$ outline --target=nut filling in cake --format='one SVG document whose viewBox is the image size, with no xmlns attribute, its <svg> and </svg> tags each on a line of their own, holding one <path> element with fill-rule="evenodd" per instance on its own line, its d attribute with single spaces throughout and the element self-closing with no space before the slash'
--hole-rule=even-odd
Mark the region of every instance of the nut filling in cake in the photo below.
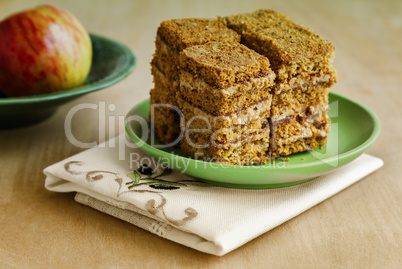
<svg viewBox="0 0 402 269">
<path fill-rule="evenodd" d="M 154 87 L 149 94 L 152 114 L 150 118 L 156 135 L 162 143 L 180 147 L 185 155 L 197 159 L 227 164 L 246 165 L 267 163 L 273 158 L 318 148 L 326 143 L 330 128 L 328 97 L 330 87 L 336 82 L 337 76 L 332 64 L 335 49 L 332 44 L 304 26 L 298 25 L 282 14 L 272 10 L 258 10 L 252 13 L 247 13 L 215 19 L 181 19 L 162 22 L 158 29 L 155 44 L 156 49 L 151 64 L 151 70 L 154 80 Z"/>
</svg>

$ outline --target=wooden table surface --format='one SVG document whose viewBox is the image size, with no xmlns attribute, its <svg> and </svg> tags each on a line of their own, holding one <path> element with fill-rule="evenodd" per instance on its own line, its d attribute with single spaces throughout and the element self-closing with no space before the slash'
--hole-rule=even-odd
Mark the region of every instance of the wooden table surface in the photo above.
<svg viewBox="0 0 402 269">
<path fill-rule="evenodd" d="M 74 13 L 90 32 L 118 40 L 132 49 L 138 58 L 136 68 L 126 79 L 106 89 L 86 95 L 62 106 L 52 118 L 33 126 L 0 131 L 0 268 L 72 267 L 77 268 L 246 268 L 402 268 L 402 215 L 401 206 L 402 184 L 402 130 L 401 126 L 402 86 L 402 1 L 368 1 L 289 1 L 219 1 L 213 0 L 191 1 L 98 1 L 45 1 Z M 81 111 L 72 118 L 72 135 L 81 142 L 101 142 L 124 131 L 121 120 L 131 107 L 147 98 L 152 85 L 149 63 L 153 54 L 156 29 L 162 20 L 185 17 L 214 17 L 254 11 L 260 8 L 271 8 L 284 13 L 294 20 L 311 28 L 332 42 L 336 47 L 336 58 L 334 63 L 340 78 L 332 90 L 358 101 L 372 109 L 381 120 L 382 130 L 379 138 L 367 152 L 383 159 L 385 165 L 378 171 L 304 213 L 222 257 L 208 255 L 169 241 L 107 215 L 76 203 L 73 193 L 62 194 L 45 191 L 43 168 L 86 149 L 73 145 L 66 137 L 64 122 L 67 113 L 79 104 L 113 105 L 117 108 L 100 117 L 98 109 Z M 11 13 L 36 6 L 42 1 L 16 1 L 0 0 L 0 19 Z M 115 133 L 109 127 L 109 121 L 115 119 Z"/>
</svg>

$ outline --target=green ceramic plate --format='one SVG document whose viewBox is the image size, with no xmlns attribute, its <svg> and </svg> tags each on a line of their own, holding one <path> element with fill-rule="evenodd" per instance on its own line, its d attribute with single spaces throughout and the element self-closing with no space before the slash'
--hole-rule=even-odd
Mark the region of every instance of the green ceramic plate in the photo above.
<svg viewBox="0 0 402 269">
<path fill-rule="evenodd" d="M 132 51 L 127 47 L 115 41 L 99 36 L 91 34 L 91 38 L 93 47 L 93 59 L 90 73 L 86 81 L 80 86 L 67 91 L 55 93 L 15 98 L 0 96 L 0 128 L 5 128 L 25 126 L 39 122 L 53 115 L 59 106 L 80 96 L 109 86 L 117 82 L 127 76 L 133 69 L 136 63 L 136 59 Z"/>
<path fill-rule="evenodd" d="M 289 186 L 307 181 L 329 172 L 357 158 L 373 144 L 380 132 L 380 122 L 376 115 L 366 107 L 352 100 L 337 94 L 329 93 L 330 107 L 331 129 L 327 145 L 321 149 L 290 155 L 288 161 L 278 158 L 268 164 L 248 166 L 224 165 L 196 160 L 185 157 L 179 149 L 165 148 L 158 148 L 160 144 L 150 135 L 148 121 L 149 100 L 144 101 L 133 108 L 126 116 L 126 131 L 133 141 L 146 153 L 167 166 L 178 170 L 188 175 L 210 183 L 229 187 L 252 188 L 271 188 Z M 150 143 L 153 138 L 154 142 Z"/>
</svg>

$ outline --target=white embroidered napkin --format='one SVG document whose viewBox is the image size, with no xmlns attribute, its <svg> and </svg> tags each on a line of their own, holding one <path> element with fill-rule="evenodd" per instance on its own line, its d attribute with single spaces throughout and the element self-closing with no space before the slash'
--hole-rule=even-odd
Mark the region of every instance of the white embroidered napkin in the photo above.
<svg viewBox="0 0 402 269">
<path fill-rule="evenodd" d="M 46 177 L 45 186 L 48 190 L 58 192 L 77 192 L 75 200 L 110 215 L 119 218 L 167 239 L 204 252 L 220 256 L 229 252 L 305 211 L 351 185 L 381 167 L 383 163 L 381 159 L 365 154 L 348 164 L 314 180 L 301 184 L 283 188 L 254 190 L 246 189 L 236 189 L 214 186 L 194 180 L 177 171 L 166 171 L 159 166 L 152 168 L 157 171 L 151 175 L 151 163 L 147 166 L 140 166 L 130 167 L 134 163 L 119 155 L 119 147 L 111 146 L 116 144 L 110 141 L 47 167 L 44 171 Z M 148 161 L 152 160 L 139 150 L 124 148 L 140 160 Z"/>
</svg>

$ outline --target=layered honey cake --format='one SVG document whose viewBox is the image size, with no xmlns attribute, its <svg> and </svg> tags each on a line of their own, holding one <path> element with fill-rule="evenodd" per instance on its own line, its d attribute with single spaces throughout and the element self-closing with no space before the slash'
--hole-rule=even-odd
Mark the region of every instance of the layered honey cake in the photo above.
<svg viewBox="0 0 402 269">
<path fill-rule="evenodd" d="M 210 42 L 206 44 L 188 47 L 180 53 L 180 87 L 177 97 L 178 103 L 185 119 L 182 128 L 184 134 L 181 140 L 182 151 L 187 155 L 199 159 L 239 165 L 266 162 L 270 160 L 269 149 L 270 128 L 268 120 L 270 116 L 271 102 L 271 88 L 274 84 L 275 75 L 270 68 L 269 60 L 265 57 L 237 42 Z"/>
<path fill-rule="evenodd" d="M 184 154 L 193 158 L 224 163 L 242 165 L 265 163 L 274 158 L 317 148 L 326 143 L 330 128 L 330 120 L 327 114 L 329 89 L 337 80 L 336 72 L 332 65 L 335 49 L 332 44 L 304 26 L 298 25 L 282 14 L 272 10 L 259 10 L 254 12 L 214 19 L 181 19 L 162 22 L 157 32 L 155 53 L 151 64 L 155 87 L 151 91 L 150 104 L 156 106 L 150 116 L 156 134 L 162 143 L 169 143 L 175 139 L 180 141 L 180 146 Z"/>
<path fill-rule="evenodd" d="M 212 41 L 233 42 L 240 42 L 240 36 L 234 31 L 229 29 L 216 19 L 191 19 L 176 19 L 162 22 L 158 28 L 155 43 L 155 52 L 151 64 L 151 72 L 153 76 L 154 86 L 150 93 L 150 102 L 151 108 L 150 115 L 154 130 L 156 135 L 161 142 L 165 144 L 179 142 L 180 138 L 180 112 L 177 107 L 176 94 L 179 88 L 179 76 L 180 72 L 179 63 L 179 53 L 184 49 L 190 46 L 197 45 Z"/>
<path fill-rule="evenodd" d="M 328 90 L 337 80 L 336 72 L 331 63 L 334 58 L 334 46 L 314 32 L 303 26 L 297 24 L 281 13 L 271 10 L 259 10 L 254 12 L 220 18 L 226 26 L 234 30 L 241 35 L 241 42 L 250 48 L 270 59 L 272 70 L 276 73 L 276 78 L 273 93 L 270 122 L 271 128 L 271 143 L 270 150 L 273 156 L 286 155 L 297 152 L 314 149 L 326 143 L 328 134 L 330 130 L 330 120 L 327 115 L 328 107 Z"/>
</svg>

